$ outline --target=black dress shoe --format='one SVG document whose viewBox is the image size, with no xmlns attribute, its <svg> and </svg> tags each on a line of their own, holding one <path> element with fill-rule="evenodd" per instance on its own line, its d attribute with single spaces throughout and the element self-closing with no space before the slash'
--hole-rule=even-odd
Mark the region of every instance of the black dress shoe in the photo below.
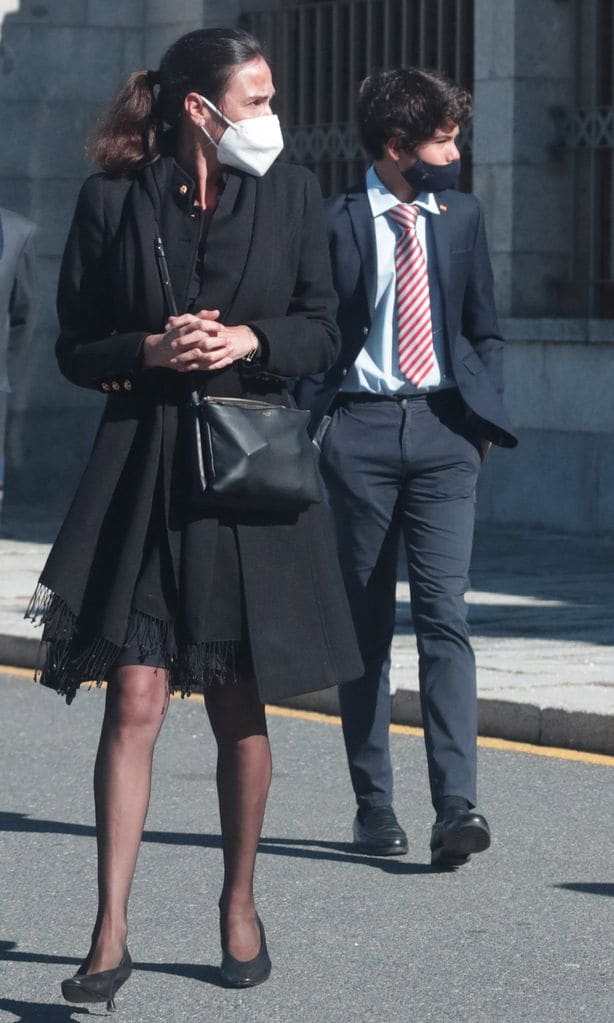
<svg viewBox="0 0 614 1023">
<path fill-rule="evenodd" d="M 391 806 L 382 806 L 363 811 L 359 810 L 353 823 L 353 846 L 356 851 L 374 856 L 389 856 L 406 854 L 408 850 L 408 844 L 407 835 L 398 822 Z"/>
<path fill-rule="evenodd" d="M 261 944 L 259 952 L 255 957 L 248 961 L 237 960 L 227 949 L 222 941 L 223 958 L 220 969 L 221 978 L 225 986 L 235 988 L 243 988 L 256 986 L 267 980 L 271 972 L 272 965 L 267 949 L 265 933 L 261 920 L 257 916 L 257 921 L 260 933 Z"/>
<path fill-rule="evenodd" d="M 116 968 L 92 974 L 83 974 L 79 972 L 72 977 L 62 981 L 61 988 L 64 999 L 71 1003 L 82 1004 L 101 1003 L 106 1002 L 108 1011 L 115 1010 L 115 994 L 130 976 L 132 971 L 132 962 L 129 951 L 126 946 L 120 963 Z"/>
<path fill-rule="evenodd" d="M 490 846 L 491 840 L 489 825 L 483 815 L 470 810 L 446 817 L 433 825 L 430 845 L 431 851 L 431 864 L 446 869 L 453 869 L 467 862 L 471 853 L 477 853 L 485 850 Z"/>
</svg>

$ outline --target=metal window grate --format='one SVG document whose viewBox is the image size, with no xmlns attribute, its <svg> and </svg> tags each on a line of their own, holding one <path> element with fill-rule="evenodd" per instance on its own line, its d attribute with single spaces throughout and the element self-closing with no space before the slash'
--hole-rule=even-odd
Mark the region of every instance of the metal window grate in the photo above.
<svg viewBox="0 0 614 1023">
<path fill-rule="evenodd" d="M 614 63 L 612 59 L 614 44 L 614 0 L 575 0 L 576 38 L 576 104 L 575 109 L 556 113 L 561 146 L 569 150 L 571 159 L 570 198 L 572 240 L 570 266 L 570 298 L 577 310 L 591 317 L 614 318 Z"/>
<path fill-rule="evenodd" d="M 294 0 L 273 11 L 243 12 L 239 23 L 263 42 L 270 57 L 279 96 L 279 111 L 286 139 L 286 158 L 307 165 L 317 173 L 326 195 L 350 185 L 365 168 L 354 120 L 355 99 L 360 80 L 377 68 L 411 65 L 435 67 L 470 89 L 473 85 L 473 0 L 301 0 Z M 470 187 L 470 136 L 465 132 L 464 187 Z"/>
<path fill-rule="evenodd" d="M 562 130 L 564 134 L 565 146 L 570 149 L 614 149 L 614 107 L 598 107 L 577 108 L 573 112 L 564 114 L 562 118 Z"/>
</svg>

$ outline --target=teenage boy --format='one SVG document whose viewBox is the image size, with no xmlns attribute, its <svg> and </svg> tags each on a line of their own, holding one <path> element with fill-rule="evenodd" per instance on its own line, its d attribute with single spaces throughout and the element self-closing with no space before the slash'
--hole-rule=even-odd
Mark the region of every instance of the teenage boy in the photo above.
<svg viewBox="0 0 614 1023">
<path fill-rule="evenodd" d="M 513 448 L 517 443 L 502 403 L 502 342 L 496 320 L 492 275 L 481 210 L 475 197 L 455 190 L 461 168 L 456 136 L 472 112 L 469 94 L 433 70 L 395 69 L 367 77 L 359 92 L 358 121 L 362 143 L 372 162 L 362 183 L 327 202 L 332 262 L 338 296 L 342 351 L 337 364 L 322 378 L 304 382 L 297 397 L 320 424 L 321 467 L 336 522 L 340 557 L 365 666 L 362 681 L 340 688 L 344 738 L 358 809 L 354 824 L 354 848 L 375 856 L 407 853 L 407 838 L 393 811 L 389 732 L 391 703 L 389 683 L 390 649 L 394 631 L 398 548 L 401 535 L 405 545 L 419 658 L 419 683 L 431 795 L 437 816 L 431 836 L 431 860 L 438 866 L 452 869 L 491 844 L 487 819 L 475 811 L 477 712 L 475 662 L 467 628 L 465 600 L 473 535 L 476 480 L 491 443 Z"/>
</svg>

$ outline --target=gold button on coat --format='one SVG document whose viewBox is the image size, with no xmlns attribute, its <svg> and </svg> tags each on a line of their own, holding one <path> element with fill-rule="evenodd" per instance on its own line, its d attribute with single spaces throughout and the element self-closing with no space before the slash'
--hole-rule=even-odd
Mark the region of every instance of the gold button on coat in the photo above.
<svg viewBox="0 0 614 1023">
<path fill-rule="evenodd" d="M 107 383 L 102 383 L 101 385 L 101 389 L 105 392 L 109 392 L 111 390 L 111 386 Z"/>
<path fill-rule="evenodd" d="M 131 391 L 132 389 L 132 384 L 130 380 L 124 380 L 123 385 L 124 390 L 127 391 Z"/>
<path fill-rule="evenodd" d="M 121 388 L 119 382 L 114 380 L 111 385 L 113 390 L 118 392 Z"/>
<path fill-rule="evenodd" d="M 181 184 L 179 187 L 179 194 L 182 195 L 186 195 L 188 191 L 188 186 L 185 184 Z"/>
</svg>

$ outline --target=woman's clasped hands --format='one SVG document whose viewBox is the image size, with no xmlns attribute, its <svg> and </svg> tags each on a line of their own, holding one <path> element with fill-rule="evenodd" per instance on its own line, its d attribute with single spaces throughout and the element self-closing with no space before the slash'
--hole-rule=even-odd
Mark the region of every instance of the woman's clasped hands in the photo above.
<svg viewBox="0 0 614 1023">
<path fill-rule="evenodd" d="M 220 310 L 201 310 L 195 314 L 188 313 L 178 316 L 170 316 L 165 326 L 165 334 L 149 334 L 145 339 L 143 353 L 144 365 L 148 368 L 169 368 L 179 372 L 220 370 L 237 360 L 243 358 L 253 350 L 256 339 L 252 330 L 244 325 L 228 327 L 219 322 Z"/>
</svg>

